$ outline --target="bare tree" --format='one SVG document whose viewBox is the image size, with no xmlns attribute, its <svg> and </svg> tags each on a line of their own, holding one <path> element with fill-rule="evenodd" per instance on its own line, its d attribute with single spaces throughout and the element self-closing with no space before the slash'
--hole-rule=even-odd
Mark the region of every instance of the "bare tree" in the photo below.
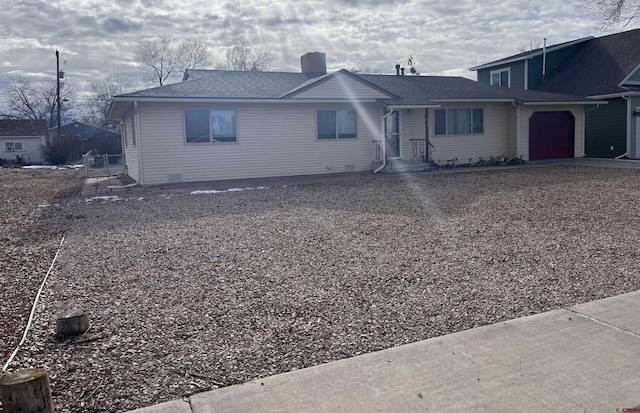
<svg viewBox="0 0 640 413">
<path fill-rule="evenodd" d="M 91 84 L 86 107 L 86 112 L 84 116 L 84 121 L 99 127 L 105 128 L 109 126 L 111 122 L 107 120 L 114 95 L 119 95 L 131 90 L 136 83 L 130 77 L 118 74 L 113 74 L 103 81 L 95 82 Z"/>
<path fill-rule="evenodd" d="M 198 67 L 210 66 L 212 57 L 209 48 L 202 42 L 196 39 L 190 39 L 183 42 L 179 45 L 178 52 L 181 58 L 183 69 L 194 69 Z"/>
<path fill-rule="evenodd" d="M 227 69 L 231 70 L 246 71 L 265 71 L 269 69 L 275 58 L 272 53 L 253 46 L 248 41 L 240 40 L 235 45 L 228 49 L 226 53 Z"/>
<path fill-rule="evenodd" d="M 526 42 L 521 43 L 519 47 L 518 46 L 518 51 L 522 53 L 531 51 L 542 47 L 542 41 L 538 40 L 534 41 Z"/>
<path fill-rule="evenodd" d="M 190 39 L 176 45 L 173 39 L 169 34 L 158 35 L 151 40 L 146 40 L 141 42 L 136 49 L 135 58 L 147 71 L 152 82 L 161 86 L 165 84 L 168 79 L 185 69 L 193 69 L 209 64 L 211 59 L 211 54 L 207 46 L 203 43 L 196 39 Z"/>
<path fill-rule="evenodd" d="M 22 119 L 47 119 L 50 127 L 57 126 L 57 87 L 55 82 L 46 82 L 42 83 L 32 82 L 22 76 L 18 75 L 5 91 L 4 101 L 6 109 L 0 116 L 5 118 Z M 69 110 L 74 106 L 75 96 L 75 91 L 61 83 L 60 95 L 61 99 L 61 112 L 65 112 Z"/>
<path fill-rule="evenodd" d="M 135 57 L 137 62 L 146 68 L 150 76 L 150 80 L 162 86 L 167 80 L 178 69 L 179 59 L 178 50 L 172 44 L 172 40 L 171 36 L 163 34 L 164 35 L 157 35 L 154 39 L 142 41 L 137 47 Z"/>
<path fill-rule="evenodd" d="M 632 20 L 640 15 L 640 0 L 583 0 L 584 7 L 597 17 L 602 27 L 627 26 Z"/>
</svg>

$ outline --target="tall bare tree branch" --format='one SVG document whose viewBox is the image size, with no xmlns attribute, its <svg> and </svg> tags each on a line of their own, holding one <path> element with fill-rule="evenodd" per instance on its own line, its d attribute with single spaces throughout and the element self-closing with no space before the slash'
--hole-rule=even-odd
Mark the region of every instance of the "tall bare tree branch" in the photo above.
<svg viewBox="0 0 640 413">
<path fill-rule="evenodd" d="M 135 86 L 135 82 L 128 76 L 117 74 L 113 74 L 103 81 L 92 83 L 90 89 L 88 96 L 88 102 L 86 106 L 86 113 L 84 117 L 85 122 L 104 128 L 108 126 L 110 122 L 107 120 L 109 112 L 114 96 L 128 92 Z"/>
<path fill-rule="evenodd" d="M 265 71 L 269 69 L 275 58 L 271 52 L 254 47 L 248 41 L 240 40 L 235 45 L 228 49 L 226 53 L 227 67 L 229 70 L 248 71 Z"/>
<path fill-rule="evenodd" d="M 4 102 L 7 111 L 1 115 L 4 117 L 18 119 L 47 119 L 51 128 L 57 124 L 57 97 L 56 84 L 53 82 L 35 83 L 28 80 L 22 76 L 18 75 L 5 91 Z M 71 109 L 75 103 L 75 91 L 62 83 L 60 92 L 61 100 L 61 112 L 65 112 Z"/>
<path fill-rule="evenodd" d="M 598 18 L 601 26 L 606 28 L 610 28 L 618 26 L 626 27 L 631 21 L 640 15 L 640 0 L 583 0 L 583 6 Z"/>
<path fill-rule="evenodd" d="M 180 57 L 183 69 L 196 69 L 196 68 L 210 65 L 211 61 L 211 53 L 208 47 L 202 42 L 196 39 L 190 39 L 182 42 L 178 47 L 178 53 Z"/>
</svg>

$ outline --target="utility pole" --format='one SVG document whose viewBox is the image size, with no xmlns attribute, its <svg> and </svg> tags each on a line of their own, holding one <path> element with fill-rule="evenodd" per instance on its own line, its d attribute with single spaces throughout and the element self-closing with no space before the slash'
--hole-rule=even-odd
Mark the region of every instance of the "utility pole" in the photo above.
<svg viewBox="0 0 640 413">
<path fill-rule="evenodd" d="M 59 53 L 56 49 L 56 60 L 57 68 L 56 72 L 57 84 L 57 138 L 59 143 L 60 138 L 61 116 L 61 112 L 60 89 L 60 78 L 59 57 Z"/>
</svg>

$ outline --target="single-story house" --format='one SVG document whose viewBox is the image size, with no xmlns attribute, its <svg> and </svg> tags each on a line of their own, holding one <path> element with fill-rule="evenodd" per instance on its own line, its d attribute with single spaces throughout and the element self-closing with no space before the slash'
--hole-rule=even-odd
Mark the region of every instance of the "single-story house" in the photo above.
<svg viewBox="0 0 640 413">
<path fill-rule="evenodd" d="M 483 83 L 516 89 L 533 90 L 583 96 L 609 103 L 590 108 L 585 113 L 585 157 L 621 157 L 640 158 L 640 29 L 636 29 L 601 37 L 588 37 L 548 46 L 511 56 L 470 68 L 477 73 L 477 80 Z"/>
<path fill-rule="evenodd" d="M 418 76 L 390 75 L 357 75 L 345 70 L 327 74 L 325 54 L 315 52 L 301 56 L 302 73 L 187 70 L 182 82 L 116 96 L 109 117 L 122 122 L 125 161 L 128 175 L 141 184 L 148 185 L 176 182 L 312 174 L 379 169 L 390 159 L 427 162 L 457 158 L 462 161 L 501 156 L 529 159 L 580 157 L 584 156 L 584 108 L 598 103 L 582 97 L 530 91 L 497 88 L 460 77 Z"/>
<path fill-rule="evenodd" d="M 11 161 L 17 161 L 28 164 L 44 162 L 44 146 L 48 131 L 48 125 L 46 120 L 14 120 L 4 119 L 0 121 L 0 159 Z"/>
</svg>

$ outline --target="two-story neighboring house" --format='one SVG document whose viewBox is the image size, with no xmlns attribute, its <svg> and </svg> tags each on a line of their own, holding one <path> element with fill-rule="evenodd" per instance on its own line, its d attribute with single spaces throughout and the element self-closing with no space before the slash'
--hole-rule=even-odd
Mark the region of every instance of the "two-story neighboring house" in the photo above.
<svg viewBox="0 0 640 413">
<path fill-rule="evenodd" d="M 640 28 L 602 37 L 587 37 L 518 54 L 470 68 L 471 71 L 477 71 L 477 81 L 495 86 L 584 96 L 606 102 L 608 104 L 584 109 L 585 157 L 619 157 L 640 158 Z"/>
</svg>

